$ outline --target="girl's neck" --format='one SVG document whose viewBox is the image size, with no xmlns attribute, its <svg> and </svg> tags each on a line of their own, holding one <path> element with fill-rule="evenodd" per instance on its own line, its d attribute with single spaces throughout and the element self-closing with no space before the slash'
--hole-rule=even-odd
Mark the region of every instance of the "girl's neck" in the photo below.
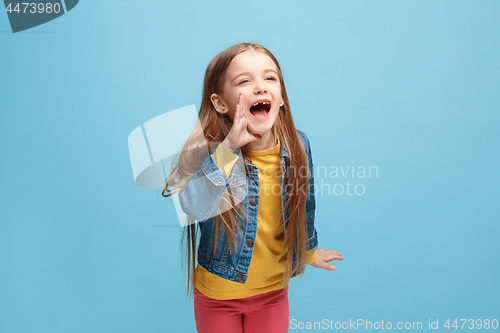
<svg viewBox="0 0 500 333">
<path fill-rule="evenodd" d="M 268 132 L 262 135 L 262 139 L 260 140 L 254 141 L 249 143 L 242 147 L 245 150 L 251 150 L 255 151 L 264 150 L 270 149 L 275 147 L 277 143 L 274 135 L 273 135 L 271 130 L 268 131 Z"/>
</svg>

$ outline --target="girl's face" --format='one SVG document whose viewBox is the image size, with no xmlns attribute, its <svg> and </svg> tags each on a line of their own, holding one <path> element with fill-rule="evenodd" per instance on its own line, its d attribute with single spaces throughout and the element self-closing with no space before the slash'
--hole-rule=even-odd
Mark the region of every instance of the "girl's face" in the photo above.
<svg viewBox="0 0 500 333">
<path fill-rule="evenodd" d="M 277 118 L 280 107 L 282 105 L 281 90 L 277 67 L 273 60 L 266 54 L 255 50 L 247 50 L 237 56 L 233 59 L 226 72 L 226 76 L 222 94 L 212 94 L 212 100 L 218 112 L 221 112 L 223 108 L 233 120 L 238 102 L 239 94 L 243 94 L 245 102 L 242 106 L 244 115 L 248 119 L 247 125 L 249 132 L 263 135 L 269 132 Z"/>
</svg>

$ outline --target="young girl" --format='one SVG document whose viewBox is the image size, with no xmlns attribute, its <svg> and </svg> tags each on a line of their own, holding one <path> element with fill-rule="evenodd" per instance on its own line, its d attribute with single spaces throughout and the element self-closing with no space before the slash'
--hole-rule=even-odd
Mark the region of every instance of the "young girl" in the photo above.
<svg viewBox="0 0 500 333">
<path fill-rule="evenodd" d="M 295 128 L 280 67 L 277 60 L 266 48 L 254 43 L 240 43 L 221 52 L 209 64 L 205 74 L 201 107 L 199 113 L 201 128 L 195 129 L 186 143 L 177 164 L 168 178 L 165 197 L 180 191 L 179 201 L 188 218 L 188 225 L 185 229 L 188 243 L 188 293 L 193 292 L 195 317 L 198 332 L 243 332 L 248 333 L 287 332 L 289 319 L 288 286 L 290 278 L 304 273 L 306 264 L 333 271 L 336 267 L 326 262 L 344 259 L 338 252 L 317 248 L 317 234 L 314 226 L 315 210 L 313 165 L 309 142 L 305 134 Z M 201 232 L 198 248 L 196 224 Z M 168 183 L 177 188 L 176 192 L 170 192 Z M 195 268 L 196 250 L 198 263 Z"/>
</svg>

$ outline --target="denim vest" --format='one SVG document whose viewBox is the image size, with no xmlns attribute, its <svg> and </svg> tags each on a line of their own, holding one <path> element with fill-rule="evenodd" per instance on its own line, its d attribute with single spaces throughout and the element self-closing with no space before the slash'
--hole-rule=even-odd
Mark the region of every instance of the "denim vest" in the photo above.
<svg viewBox="0 0 500 333">
<path fill-rule="evenodd" d="M 191 178 L 186 185 L 180 192 L 179 200 L 182 208 L 187 215 L 200 223 L 201 234 L 197 257 L 198 263 L 208 271 L 220 277 L 239 283 L 245 283 L 248 276 L 248 271 L 253 252 L 253 248 L 256 237 L 259 201 L 259 169 L 245 156 L 250 172 L 248 177 L 245 171 L 245 167 L 240 147 L 234 151 L 239 157 L 234 165 L 228 178 L 224 174 L 217 165 L 214 156 L 216 147 L 212 147 L 210 154 L 205 158 L 200 169 Z M 217 249 L 214 255 L 217 207 L 223 212 L 231 208 L 229 204 L 221 203 L 224 193 L 229 189 L 235 198 L 234 204 L 241 203 L 247 214 L 248 220 L 238 219 L 238 223 L 241 228 L 243 237 L 236 231 L 237 250 L 230 249 L 223 226 L 219 227 Z M 316 230 L 314 225 L 315 213 L 314 182 L 313 162 L 308 139 L 302 131 L 296 130 L 304 145 L 308 162 L 307 170 L 308 182 L 308 188 L 306 204 L 307 228 L 307 251 L 315 251 L 318 243 Z M 282 169 L 281 176 L 281 201 L 283 209 L 287 194 L 285 188 L 288 180 L 289 164 L 289 155 L 282 142 L 280 152 Z M 293 267 L 295 267 L 297 260 L 295 251 L 293 251 Z M 288 208 L 283 213 L 283 220 L 287 222 Z M 287 229 L 287 223 L 284 224 L 285 234 Z"/>
</svg>

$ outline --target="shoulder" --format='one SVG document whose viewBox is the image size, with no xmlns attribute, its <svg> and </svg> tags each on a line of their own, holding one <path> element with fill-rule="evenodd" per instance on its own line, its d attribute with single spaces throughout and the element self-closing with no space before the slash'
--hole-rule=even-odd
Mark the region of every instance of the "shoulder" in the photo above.
<svg viewBox="0 0 500 333">
<path fill-rule="evenodd" d="M 298 134 L 301 139 L 301 140 L 306 141 L 308 141 L 307 138 L 306 134 L 302 131 L 298 129 L 296 129 L 297 134 Z"/>
<path fill-rule="evenodd" d="M 298 129 L 296 129 L 296 131 L 299 137 L 302 141 L 307 151 L 309 150 L 310 144 L 309 146 L 309 141 L 305 133 L 302 131 Z"/>
</svg>

